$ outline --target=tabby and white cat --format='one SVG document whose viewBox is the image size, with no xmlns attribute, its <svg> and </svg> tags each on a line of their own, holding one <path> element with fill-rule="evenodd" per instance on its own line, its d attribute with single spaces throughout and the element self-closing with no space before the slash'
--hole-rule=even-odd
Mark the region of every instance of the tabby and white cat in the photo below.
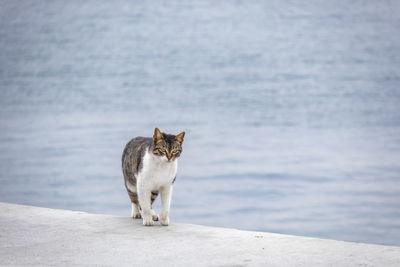
<svg viewBox="0 0 400 267">
<path fill-rule="evenodd" d="M 126 146 L 123 152 L 122 159 L 122 167 L 126 188 L 132 204 L 132 212 L 131 216 L 138 219 L 143 217 L 143 225 L 150 226 L 160 218 L 161 225 L 169 225 L 169 214 L 172 192 L 172 186 L 176 178 L 177 168 L 177 159 L 180 155 L 182 151 L 182 145 L 185 132 L 175 135 L 177 136 L 163 133 L 157 128 L 155 128 L 153 138 L 139 137 L 133 138 Z M 162 211 L 159 218 L 152 208 L 152 204 L 159 194 L 161 195 Z M 142 215 L 139 213 L 141 208 Z"/>
</svg>

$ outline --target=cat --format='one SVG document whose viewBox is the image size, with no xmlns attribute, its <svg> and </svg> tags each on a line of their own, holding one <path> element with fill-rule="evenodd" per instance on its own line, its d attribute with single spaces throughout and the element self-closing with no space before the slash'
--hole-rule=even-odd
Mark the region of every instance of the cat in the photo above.
<svg viewBox="0 0 400 267">
<path fill-rule="evenodd" d="M 173 183 L 175 182 L 177 170 L 177 161 L 182 152 L 182 145 L 185 132 L 181 132 L 177 136 L 163 133 L 157 128 L 155 128 L 153 138 L 139 137 L 134 138 L 127 143 L 123 152 L 122 159 L 122 169 L 126 188 L 131 201 L 132 210 L 131 214 L 132 218 L 143 219 L 143 225 L 150 226 L 154 224 L 154 222 L 159 220 L 161 225 L 167 226 L 169 223 L 169 215 Z M 152 205 L 159 193 L 161 197 L 162 209 L 159 217 L 152 208 Z"/>
</svg>

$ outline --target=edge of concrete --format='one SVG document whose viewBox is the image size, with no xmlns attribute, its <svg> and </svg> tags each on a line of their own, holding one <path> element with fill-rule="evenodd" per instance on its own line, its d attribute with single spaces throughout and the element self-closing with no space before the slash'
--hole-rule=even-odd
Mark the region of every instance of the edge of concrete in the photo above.
<svg viewBox="0 0 400 267">
<path fill-rule="evenodd" d="M 63 266 L 78 265 L 137 266 L 152 265 L 181 266 L 185 265 L 198 266 L 324 266 L 352 266 L 356 265 L 371 266 L 400 266 L 400 247 L 348 242 L 296 236 L 211 227 L 173 222 L 167 227 L 160 226 L 146 227 L 142 226 L 141 221 L 127 217 L 91 214 L 83 212 L 52 209 L 5 203 L 0 202 L 0 265 L 52 265 Z"/>
</svg>

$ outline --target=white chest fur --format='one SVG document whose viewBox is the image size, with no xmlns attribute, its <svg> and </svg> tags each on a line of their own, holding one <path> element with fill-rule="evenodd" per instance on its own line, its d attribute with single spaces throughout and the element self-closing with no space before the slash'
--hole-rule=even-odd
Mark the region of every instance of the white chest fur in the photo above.
<svg viewBox="0 0 400 267">
<path fill-rule="evenodd" d="M 157 190 L 161 187 L 165 185 L 171 184 L 176 175 L 177 171 L 177 159 L 169 163 L 168 160 L 165 156 L 157 156 L 147 150 L 144 156 L 142 168 L 138 175 L 138 183 L 145 184 L 147 185 L 148 189 Z"/>
</svg>

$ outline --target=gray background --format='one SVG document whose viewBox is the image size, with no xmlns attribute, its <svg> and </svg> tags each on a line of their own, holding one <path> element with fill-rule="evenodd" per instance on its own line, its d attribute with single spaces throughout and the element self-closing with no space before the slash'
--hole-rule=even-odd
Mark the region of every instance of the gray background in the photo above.
<svg viewBox="0 0 400 267">
<path fill-rule="evenodd" d="M 0 201 L 129 216 L 129 200 L 123 185 L 120 158 L 125 145 L 134 135 L 151 136 L 155 126 L 168 133 L 187 132 L 173 196 L 171 217 L 173 221 L 355 241 L 400 245 L 400 21 L 400 5 L 398 1 L 310 1 L 304 3 L 290 1 L 8 1 L 0 0 Z"/>
</svg>

